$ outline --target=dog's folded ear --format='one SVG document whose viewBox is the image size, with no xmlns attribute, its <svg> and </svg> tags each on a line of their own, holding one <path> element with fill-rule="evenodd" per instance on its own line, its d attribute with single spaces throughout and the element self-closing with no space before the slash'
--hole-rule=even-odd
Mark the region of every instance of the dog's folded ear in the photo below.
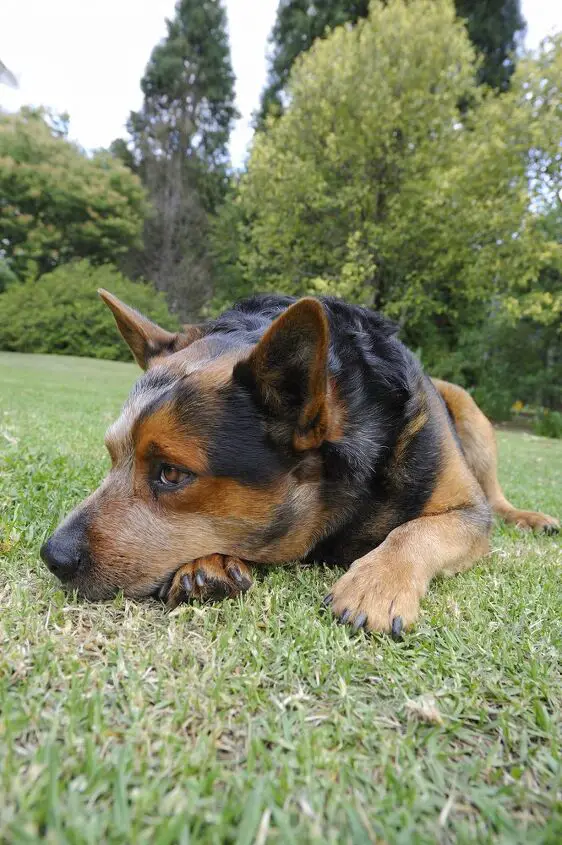
<svg viewBox="0 0 562 845">
<path fill-rule="evenodd" d="M 235 381 L 248 389 L 261 409 L 271 418 L 280 424 L 275 427 L 279 435 L 285 429 L 295 450 L 300 451 L 319 447 L 327 435 L 329 426 L 328 377 L 329 325 L 324 309 L 317 299 L 305 298 L 295 303 L 274 321 L 248 358 L 239 362 L 235 367 L 233 375 Z"/>
<path fill-rule="evenodd" d="M 145 370 L 150 366 L 152 360 L 160 356 L 172 354 L 188 346 L 195 340 L 201 336 L 201 328 L 197 326 L 185 326 L 183 332 L 173 333 L 166 330 L 157 325 L 104 289 L 99 289 L 98 293 L 113 313 L 117 326 L 122 336 L 130 348 L 139 366 Z"/>
</svg>

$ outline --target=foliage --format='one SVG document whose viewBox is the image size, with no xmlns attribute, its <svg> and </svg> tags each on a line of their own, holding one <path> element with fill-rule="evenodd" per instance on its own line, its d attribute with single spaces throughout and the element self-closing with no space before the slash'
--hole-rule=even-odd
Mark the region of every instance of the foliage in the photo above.
<svg viewBox="0 0 562 845">
<path fill-rule="evenodd" d="M 328 31 L 343 24 L 350 25 L 367 16 L 369 11 L 370 0 L 281 0 L 278 7 L 276 20 L 269 39 L 271 47 L 267 85 L 262 94 L 258 123 L 263 127 L 266 116 L 275 116 L 282 113 L 287 100 L 287 85 L 291 69 L 299 56 L 309 50 L 315 40 L 324 37 Z M 521 0 L 455 0 L 455 6 L 458 17 L 465 20 L 470 39 L 482 58 L 478 71 L 478 81 L 500 90 L 506 90 L 515 67 L 514 55 L 518 40 L 526 28 L 521 12 Z"/>
<path fill-rule="evenodd" d="M 499 310 L 506 325 L 523 319 L 546 326 L 559 322 L 561 293 L 555 282 L 562 260 L 562 242 L 542 221 L 561 188 L 558 161 L 562 122 L 556 94 L 562 82 L 562 37 L 546 43 L 538 58 L 520 62 L 510 90 L 500 96 L 489 95 L 474 79 L 474 51 L 451 3 L 443 0 L 390 1 L 387 6 L 373 5 L 369 17 L 350 30 L 340 28 L 314 46 L 295 66 L 290 85 L 291 102 L 287 112 L 257 136 L 246 175 L 240 180 L 238 241 L 242 289 L 274 289 L 299 294 L 330 292 L 355 301 L 372 303 L 400 321 L 404 338 L 428 360 L 436 362 L 456 348 L 461 332 L 485 326 Z M 458 102 L 469 100 L 474 106 L 459 118 Z"/>
<path fill-rule="evenodd" d="M 85 260 L 63 266 L 37 280 L 13 285 L 0 296 L 0 349 L 13 351 L 83 356 L 116 360 L 130 360 L 130 353 L 116 329 L 112 315 L 96 294 L 97 289 L 103 287 L 164 326 L 174 329 L 175 323 L 168 310 L 163 297 L 149 285 L 130 281 L 109 265 L 94 267 Z"/>
<path fill-rule="evenodd" d="M 510 79 L 515 69 L 515 52 L 524 33 L 526 25 L 521 11 L 521 0 L 455 0 L 456 13 L 459 17 L 466 20 L 469 37 L 482 58 L 478 71 L 478 80 L 500 91 L 505 91 L 509 86 Z"/>
<path fill-rule="evenodd" d="M 224 9 L 220 0 L 178 0 L 173 20 L 167 22 L 167 36 L 154 49 L 141 83 L 144 99 L 141 111 L 131 114 L 128 127 L 132 139 L 131 146 L 119 139 L 112 144 L 113 153 L 138 172 L 149 193 L 152 210 L 146 221 L 144 232 L 144 248 L 125 266 L 134 275 L 142 275 L 153 280 L 158 289 L 165 291 L 173 308 L 184 315 L 196 315 L 210 294 L 212 286 L 211 264 L 207 249 L 208 217 L 223 198 L 227 185 L 227 142 L 236 111 L 234 105 L 234 83 Z"/>
<path fill-rule="evenodd" d="M 107 153 L 99 153 L 90 158 L 65 139 L 67 119 L 50 120 L 45 112 L 24 109 L 16 115 L 0 114 L 0 230 L 2 234 L 2 251 L 13 272 L 21 278 L 34 278 L 76 258 L 87 258 L 96 264 L 114 260 L 138 242 L 145 210 L 143 190 L 138 179 Z"/>
<path fill-rule="evenodd" d="M 346 23 L 354 24 L 359 18 L 368 16 L 369 0 L 295 0 L 280 0 L 274 26 L 269 38 L 271 49 L 267 85 L 262 94 L 258 120 L 262 125 L 267 115 L 280 115 L 283 110 L 284 93 L 292 66 L 299 55 L 309 50 L 315 40 L 324 36 L 327 30 Z"/>
<path fill-rule="evenodd" d="M 17 278 L 11 269 L 10 266 L 6 260 L 0 257 L 0 293 L 2 293 L 8 285 L 18 281 Z"/>
<path fill-rule="evenodd" d="M 229 193 L 211 220 L 209 232 L 209 250 L 213 264 L 216 279 L 213 298 L 208 304 L 206 312 L 215 315 L 232 304 L 235 299 L 241 299 L 255 292 L 254 286 L 247 276 L 241 259 L 242 247 L 250 232 L 250 222 L 239 199 L 239 181 L 233 176 Z"/>
<path fill-rule="evenodd" d="M 538 416 L 533 427 L 534 433 L 540 436 L 562 439 L 562 413 L 554 411 L 550 411 L 547 409 L 543 409 Z"/>
<path fill-rule="evenodd" d="M 456 347 L 451 353 L 429 343 L 421 352 L 426 367 L 432 374 L 458 383 L 472 390 L 475 399 L 489 417 L 497 421 L 511 419 L 512 405 L 516 401 L 535 406 L 540 405 L 552 409 L 562 406 L 562 350 L 559 324 L 546 325 L 524 317 L 515 323 L 506 318 L 505 312 L 498 308 L 497 312 L 481 324 L 461 330 Z"/>
</svg>

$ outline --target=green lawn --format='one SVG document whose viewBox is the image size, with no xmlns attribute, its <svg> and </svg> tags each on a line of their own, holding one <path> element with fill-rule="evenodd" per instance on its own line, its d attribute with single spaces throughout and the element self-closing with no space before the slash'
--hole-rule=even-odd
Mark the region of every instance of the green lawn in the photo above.
<svg viewBox="0 0 562 845">
<path fill-rule="evenodd" d="M 293 567 L 267 573 L 244 598 L 214 606 L 184 606 L 170 616 L 155 602 L 137 604 L 119 598 L 106 605 L 90 605 L 64 593 L 37 557 L 40 543 L 65 513 L 98 483 L 108 467 L 102 433 L 118 410 L 137 371 L 132 365 L 53 357 L 0 354 L 0 842 L 105 843 L 345 843 L 562 842 L 560 737 L 562 584 L 560 539 L 528 536 L 498 526 L 493 538 L 493 554 L 465 575 L 435 583 L 424 602 L 421 621 L 403 641 L 352 634 L 318 609 L 335 576 L 326 569 Z M 517 505 L 561 513 L 562 443 L 523 434 L 500 433 L 501 479 Z M 433 696 L 436 712 L 423 719 L 423 696 Z"/>
</svg>

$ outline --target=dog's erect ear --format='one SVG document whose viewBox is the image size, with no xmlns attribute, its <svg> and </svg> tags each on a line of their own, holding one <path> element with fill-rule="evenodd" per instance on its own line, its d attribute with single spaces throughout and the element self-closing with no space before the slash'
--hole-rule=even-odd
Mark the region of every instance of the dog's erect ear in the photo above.
<svg viewBox="0 0 562 845">
<path fill-rule="evenodd" d="M 202 334 L 199 326 L 185 326 L 183 332 L 173 334 L 157 325 L 104 289 L 99 289 L 98 293 L 113 313 L 118 329 L 131 350 L 137 362 L 142 369 L 146 369 L 150 366 L 151 360 L 159 356 L 172 354 L 188 346 Z"/>
<path fill-rule="evenodd" d="M 304 298 L 292 305 L 278 318 L 274 321 L 248 358 L 238 363 L 234 370 L 234 379 L 251 391 L 255 399 L 267 414 L 282 423 L 285 431 L 289 423 L 292 446 L 298 451 L 319 447 L 326 437 L 329 425 L 328 382 L 329 324 L 324 310 L 318 299 Z"/>
</svg>

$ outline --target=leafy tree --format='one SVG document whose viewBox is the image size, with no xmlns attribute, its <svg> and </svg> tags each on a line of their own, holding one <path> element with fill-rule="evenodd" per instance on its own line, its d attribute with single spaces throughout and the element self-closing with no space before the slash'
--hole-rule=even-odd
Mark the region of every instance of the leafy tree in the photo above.
<svg viewBox="0 0 562 845">
<path fill-rule="evenodd" d="M 9 285 L 18 281 L 17 277 L 15 275 L 11 269 L 8 263 L 4 258 L 0 258 L 0 293 L 2 293 Z"/>
<path fill-rule="evenodd" d="M 370 16 L 351 29 L 337 28 L 328 39 L 318 41 L 296 66 L 291 77 L 289 109 L 264 133 L 259 133 L 239 193 L 240 218 L 249 222 L 239 241 L 244 284 L 298 293 L 332 292 L 385 309 L 407 327 L 406 338 L 428 357 L 431 347 L 441 351 L 455 346 L 462 326 L 478 326 L 492 307 L 519 309 L 527 297 L 539 313 L 551 314 L 550 298 L 536 292 L 541 273 L 559 260 L 561 245 L 541 228 L 537 209 L 547 181 L 556 179 L 562 123 L 556 93 L 562 84 L 561 39 L 546 45 L 538 59 L 521 63 L 510 91 L 499 97 L 486 94 L 474 78 L 474 49 L 448 0 L 391 0 L 386 6 L 372 5 Z M 460 118 L 457 104 L 466 99 L 476 106 Z M 530 196 L 529 173 L 536 172 L 534 199 Z"/>
<path fill-rule="evenodd" d="M 454 0 L 458 17 L 465 19 L 470 39 L 483 59 L 478 70 L 478 80 L 502 92 L 508 88 L 510 79 L 515 69 L 515 51 L 525 31 L 525 23 L 521 10 L 521 0 Z"/>
<path fill-rule="evenodd" d="M 210 260 L 207 250 L 208 216 L 220 202 L 227 188 L 228 142 L 230 130 L 236 114 L 234 103 L 234 76 L 232 71 L 224 8 L 219 0 L 178 0 L 173 20 L 167 22 L 168 31 L 164 40 L 154 48 L 141 84 L 144 96 L 142 110 L 131 114 L 128 127 L 133 142 L 128 149 L 122 143 L 114 142 L 113 152 L 137 171 L 148 190 L 152 208 L 144 229 L 144 250 L 137 256 L 133 272 L 152 278 L 158 288 L 166 292 L 173 307 L 186 316 L 196 314 L 208 296 L 212 285 Z"/>
<path fill-rule="evenodd" d="M 280 0 L 275 23 L 270 36 L 271 52 L 269 59 L 268 83 L 262 95 L 258 124 L 262 125 L 267 115 L 279 115 L 283 110 L 290 71 L 298 56 L 309 50 L 315 39 L 324 37 L 327 31 L 343 24 L 353 24 L 368 15 L 370 0 Z M 478 80 L 500 90 L 506 89 L 514 69 L 514 54 L 518 41 L 525 28 L 525 23 L 521 13 L 520 0 L 455 0 L 456 14 L 465 20 L 471 40 L 483 58 L 478 71 Z"/>
<path fill-rule="evenodd" d="M 315 39 L 323 37 L 327 30 L 346 23 L 354 23 L 361 17 L 367 17 L 369 6 L 369 0 L 280 0 L 275 23 L 269 39 L 271 46 L 269 61 L 268 83 L 262 95 L 259 118 L 262 122 L 267 114 L 279 115 L 283 109 L 283 93 L 286 87 L 290 71 L 295 61 L 300 54 L 309 50 Z"/>
<path fill-rule="evenodd" d="M 143 189 L 138 179 L 108 154 L 100 153 L 90 158 L 64 138 L 67 123 L 64 117 L 49 124 L 46 113 L 25 109 L 15 115 L 0 114 L 0 230 L 2 234 L 1 248 L 4 258 L 18 277 L 35 277 L 75 258 L 86 257 L 97 263 L 114 260 L 139 241 L 145 207 Z"/>
<path fill-rule="evenodd" d="M 97 290 L 101 287 L 107 289 L 160 324 L 172 330 L 178 326 L 169 312 L 162 294 L 156 292 L 150 284 L 129 281 L 111 265 L 96 267 L 84 260 L 62 266 L 37 280 L 11 285 L 0 297 L 0 349 L 12 351 L 84 356 L 117 360 L 131 360 L 130 352 L 117 331 L 111 314 L 98 297 Z"/>
</svg>

